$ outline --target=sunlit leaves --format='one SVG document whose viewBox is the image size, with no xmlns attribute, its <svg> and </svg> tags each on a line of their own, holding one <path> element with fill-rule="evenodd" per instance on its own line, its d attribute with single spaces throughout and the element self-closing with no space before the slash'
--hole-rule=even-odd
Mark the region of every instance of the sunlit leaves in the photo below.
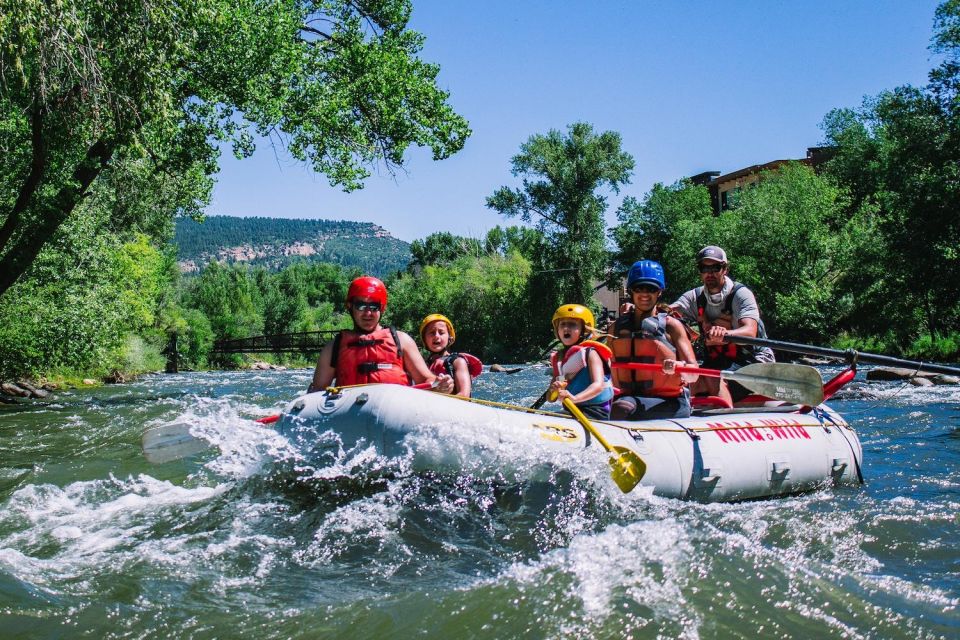
<svg viewBox="0 0 960 640">
<path fill-rule="evenodd" d="M 591 297 L 593 282 L 604 275 L 607 254 L 605 250 L 603 216 L 607 206 L 604 190 L 618 192 L 621 186 L 628 183 L 634 164 L 633 158 L 621 149 L 621 139 L 618 133 L 610 131 L 597 134 L 589 124 L 580 122 L 569 126 L 566 134 L 557 130 L 531 136 L 511 162 L 512 174 L 521 179 L 522 186 L 518 188 L 502 187 L 487 199 L 487 206 L 508 217 L 519 217 L 526 222 L 534 223 L 550 243 L 544 266 L 551 270 L 565 269 L 563 277 L 553 279 L 556 302 L 586 303 Z"/>
</svg>

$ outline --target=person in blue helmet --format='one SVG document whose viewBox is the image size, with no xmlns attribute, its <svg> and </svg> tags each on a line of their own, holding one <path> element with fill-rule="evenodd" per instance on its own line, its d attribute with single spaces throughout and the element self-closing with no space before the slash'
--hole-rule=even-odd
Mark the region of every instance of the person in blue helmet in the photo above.
<svg viewBox="0 0 960 640">
<path fill-rule="evenodd" d="M 685 328 L 679 320 L 657 308 L 666 285 L 664 271 L 657 261 L 641 260 L 634 263 L 628 273 L 627 286 L 632 302 L 615 322 L 611 344 L 614 359 L 613 378 L 614 384 L 622 393 L 612 404 L 611 419 L 630 420 L 689 417 L 691 412 L 689 385 L 697 381 L 697 374 L 678 374 L 675 367 L 687 364 L 696 367 L 696 358 Z M 632 363 L 644 365 L 647 368 L 630 368 L 622 365 Z"/>
</svg>

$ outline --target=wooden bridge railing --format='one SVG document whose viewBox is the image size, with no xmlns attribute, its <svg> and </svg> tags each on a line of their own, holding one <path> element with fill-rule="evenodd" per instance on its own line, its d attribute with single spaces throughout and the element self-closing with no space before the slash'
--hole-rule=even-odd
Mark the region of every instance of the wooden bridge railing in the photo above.
<svg viewBox="0 0 960 640">
<path fill-rule="evenodd" d="M 219 353 L 254 353 L 258 352 L 287 353 L 311 353 L 320 352 L 327 341 L 337 334 L 338 330 L 317 331 L 258 336 L 227 340 L 215 341 L 212 352 Z"/>
</svg>

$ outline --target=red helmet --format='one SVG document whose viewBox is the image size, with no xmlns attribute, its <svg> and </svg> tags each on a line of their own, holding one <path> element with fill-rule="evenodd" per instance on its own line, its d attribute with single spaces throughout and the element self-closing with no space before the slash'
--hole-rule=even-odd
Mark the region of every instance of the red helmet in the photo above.
<svg viewBox="0 0 960 640">
<path fill-rule="evenodd" d="M 380 303 L 381 307 L 381 311 L 386 309 L 387 301 L 387 291 L 383 282 L 376 278 L 368 276 L 364 276 L 354 279 L 351 283 L 349 287 L 346 299 L 348 303 L 353 299 L 359 297 L 370 299 Z"/>
</svg>

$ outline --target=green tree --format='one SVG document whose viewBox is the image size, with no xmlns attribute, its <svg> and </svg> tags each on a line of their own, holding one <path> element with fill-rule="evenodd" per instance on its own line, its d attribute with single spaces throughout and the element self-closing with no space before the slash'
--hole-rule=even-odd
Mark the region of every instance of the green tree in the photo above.
<svg viewBox="0 0 960 640">
<path fill-rule="evenodd" d="M 621 149 L 621 137 L 615 132 L 595 133 L 591 125 L 580 122 L 569 126 L 566 135 L 554 129 L 543 135 L 532 135 L 511 162 L 511 173 L 522 180 L 521 188 L 502 187 L 487 199 L 487 206 L 508 217 L 518 216 L 525 222 L 534 223 L 547 240 L 547 252 L 544 256 L 545 271 L 550 271 L 541 291 L 545 291 L 545 306 L 563 302 L 587 303 L 593 294 L 593 281 L 603 277 L 607 258 L 604 242 L 604 215 L 608 204 L 600 189 L 607 188 L 617 193 L 621 186 L 628 183 L 634 164 L 633 158 Z"/>
<path fill-rule="evenodd" d="M 185 307 L 199 309 L 208 320 L 216 340 L 243 338 L 263 334 L 263 293 L 247 269 L 242 267 L 225 267 L 212 261 L 191 284 L 185 297 Z"/>
<path fill-rule="evenodd" d="M 617 212 L 619 224 L 610 230 L 610 234 L 616 245 L 613 274 L 615 281 L 620 281 L 635 261 L 643 259 L 657 260 L 664 265 L 667 273 L 668 294 L 680 294 L 690 283 L 698 281 L 692 262 L 691 250 L 701 239 L 703 226 L 712 224 L 713 213 L 708 188 L 681 181 L 669 186 L 657 182 L 641 201 L 631 197 L 626 197 Z"/>
<path fill-rule="evenodd" d="M 548 246 L 544 234 L 537 229 L 523 226 L 512 226 L 504 228 L 497 226 L 487 232 L 484 242 L 484 251 L 491 254 L 495 253 L 506 256 L 513 252 L 517 252 L 539 268 L 546 250 Z"/>
<path fill-rule="evenodd" d="M 179 339 L 178 343 L 185 366 L 196 369 L 201 369 L 207 366 L 214 341 L 214 336 L 212 328 L 208 319 L 202 312 L 196 309 L 186 309 L 183 316 L 184 322 L 183 339 Z"/>
<path fill-rule="evenodd" d="M 930 72 L 930 84 L 923 88 L 902 86 L 866 100 L 859 110 L 835 110 L 826 116 L 823 125 L 827 141 L 838 149 L 827 170 L 852 194 L 847 216 L 859 218 L 861 227 L 872 233 L 872 243 L 864 246 L 860 258 L 862 273 L 851 280 L 850 291 L 866 290 L 884 302 L 884 314 L 899 339 L 912 338 L 921 330 L 938 336 L 960 328 L 960 220 L 956 213 L 960 206 L 960 13 L 960 0 L 947 0 L 937 8 L 932 49 L 943 56 L 942 64 Z M 858 295 L 856 300 L 866 308 L 872 299 Z"/>
<path fill-rule="evenodd" d="M 306 284 L 299 269 L 286 269 L 268 278 L 260 285 L 264 302 L 264 331 L 267 336 L 307 330 L 309 323 L 307 316 L 308 308 L 306 292 Z"/>
<path fill-rule="evenodd" d="M 516 251 L 507 255 L 487 254 L 479 257 L 463 256 L 448 265 L 429 265 L 415 273 L 405 273 L 391 284 L 388 321 L 416 336 L 421 319 L 429 313 L 442 313 L 450 318 L 456 327 L 457 339 L 455 347 L 484 358 L 511 361 L 536 354 L 550 332 L 549 318 L 540 313 L 531 317 L 529 306 L 530 263 Z"/>
<path fill-rule="evenodd" d="M 665 267 L 669 298 L 700 284 L 693 257 L 705 244 L 724 246 L 731 260 L 734 278 L 747 284 L 756 295 L 766 324 L 780 337 L 815 341 L 834 331 L 840 321 L 850 312 L 848 302 L 838 295 L 837 283 L 853 263 L 845 261 L 850 255 L 842 250 L 842 241 L 855 235 L 840 215 L 845 202 L 833 182 L 815 175 L 808 167 L 791 163 L 776 171 L 763 173 L 758 183 L 743 192 L 737 208 L 714 215 L 706 188 L 683 181 L 669 187 L 657 184 L 641 202 L 626 199 L 618 214 L 621 223 L 611 231 L 619 244 L 618 261 L 622 270 L 639 258 L 659 260 Z"/>
<path fill-rule="evenodd" d="M 702 245 L 715 244 L 725 247 L 732 262 L 734 276 L 749 286 L 757 296 L 761 311 L 769 328 L 780 335 L 801 341 L 816 341 L 833 335 L 842 320 L 852 311 L 835 286 L 847 269 L 856 268 L 856 263 L 845 262 L 839 241 L 852 233 L 841 215 L 845 201 L 833 182 L 817 175 L 808 167 L 798 163 L 791 163 L 775 171 L 763 173 L 757 185 L 742 191 L 738 208 L 722 212 L 703 228 L 708 234 L 689 248 L 686 258 L 687 273 L 694 277 L 692 256 Z"/>
<path fill-rule="evenodd" d="M 148 336 L 157 320 L 156 312 L 170 277 L 170 262 L 141 235 L 126 243 L 122 238 L 105 232 L 104 211 L 85 206 L 82 211 L 57 230 L 53 241 L 38 257 L 27 276 L 16 283 L 8 295 L 0 299 L 0 378 L 22 375 L 42 375 L 55 370 L 104 374 L 126 362 L 146 363 L 153 360 L 148 357 L 129 358 L 124 352 L 128 348 L 142 352 L 152 345 L 131 338 L 136 333 Z"/>
<path fill-rule="evenodd" d="M 417 240 L 412 243 L 410 249 L 412 256 L 408 269 L 413 270 L 420 269 L 429 265 L 441 265 L 448 264 L 462 256 L 473 256 L 478 257 L 482 252 L 481 244 L 478 240 L 455 235 L 448 232 L 439 232 L 428 235 L 424 240 Z"/>
<path fill-rule="evenodd" d="M 406 28 L 411 10 L 410 0 L 289 0 L 205 0 L 201 2 L 156 4 L 139 0 L 0 0 L 0 130 L 4 131 L 0 160 L 0 296 L 24 274 L 46 243 L 98 184 L 115 198 L 115 228 L 153 227 L 176 214 L 198 214 L 209 197 L 210 177 L 216 170 L 219 144 L 228 143 L 239 158 L 252 154 L 254 134 L 276 136 L 292 155 L 347 190 L 359 188 L 373 165 L 400 166 L 409 145 L 428 146 L 439 160 L 459 150 L 470 133 L 466 121 L 452 111 L 436 82 L 438 67 L 418 59 L 424 37 Z"/>
</svg>

